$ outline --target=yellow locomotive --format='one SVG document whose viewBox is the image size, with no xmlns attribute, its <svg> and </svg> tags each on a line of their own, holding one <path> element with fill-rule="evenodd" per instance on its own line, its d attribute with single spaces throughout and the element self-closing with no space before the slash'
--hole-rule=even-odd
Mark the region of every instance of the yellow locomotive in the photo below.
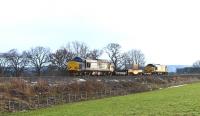
<svg viewBox="0 0 200 116">
<path fill-rule="evenodd" d="M 69 72 L 69 73 L 77 75 L 111 75 L 113 73 L 114 69 L 113 65 L 109 61 L 101 59 L 95 59 L 97 60 L 89 59 L 84 59 L 79 57 L 75 57 L 74 59 L 68 62 L 67 63 L 67 69 Z"/>
<path fill-rule="evenodd" d="M 144 69 L 144 74 L 150 74 L 148 75 L 156 74 L 163 75 L 168 74 L 167 67 L 166 65 L 154 64 L 149 64 L 145 66 Z"/>
</svg>

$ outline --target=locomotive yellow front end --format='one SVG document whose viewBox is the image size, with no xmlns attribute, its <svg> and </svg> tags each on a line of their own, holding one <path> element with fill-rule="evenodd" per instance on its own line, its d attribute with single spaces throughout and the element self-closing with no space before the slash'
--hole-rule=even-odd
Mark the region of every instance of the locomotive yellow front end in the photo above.
<svg viewBox="0 0 200 116">
<path fill-rule="evenodd" d="M 148 65 L 144 67 L 144 74 L 149 74 L 149 75 L 154 73 L 155 71 L 155 66 L 152 64 L 148 64 Z"/>
<path fill-rule="evenodd" d="M 67 64 L 67 70 L 70 72 L 76 72 L 80 71 L 80 63 L 76 61 L 69 61 Z"/>
<path fill-rule="evenodd" d="M 166 65 L 154 64 L 155 65 L 151 64 L 148 64 L 144 69 L 144 73 L 147 74 L 152 74 L 163 75 L 168 74 L 167 70 L 167 66 Z"/>
</svg>

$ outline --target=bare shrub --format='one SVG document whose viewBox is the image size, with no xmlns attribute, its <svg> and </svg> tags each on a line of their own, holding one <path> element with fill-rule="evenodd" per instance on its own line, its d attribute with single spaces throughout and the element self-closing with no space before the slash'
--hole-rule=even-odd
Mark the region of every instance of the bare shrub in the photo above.
<svg viewBox="0 0 200 116">
<path fill-rule="evenodd" d="M 34 92 L 38 95 L 45 95 L 49 94 L 49 85 L 47 81 L 45 80 L 40 79 L 36 82 L 38 83 L 34 86 Z"/>
<path fill-rule="evenodd" d="M 11 82 L 12 88 L 23 90 L 27 87 L 27 85 L 25 81 L 25 80 L 17 78 L 13 78 L 15 79 L 11 79 L 10 84 Z"/>
</svg>

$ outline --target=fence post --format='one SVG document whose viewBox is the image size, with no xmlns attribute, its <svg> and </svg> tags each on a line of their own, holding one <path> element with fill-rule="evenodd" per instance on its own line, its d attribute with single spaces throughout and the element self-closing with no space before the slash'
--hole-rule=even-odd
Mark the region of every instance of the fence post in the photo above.
<svg viewBox="0 0 200 116">
<path fill-rule="evenodd" d="M 3 100 L 1 100 L 1 96 L 2 97 L 0 94 L 0 111 L 3 110 L 3 105 L 2 107 L 3 103 Z"/>
<path fill-rule="evenodd" d="M 87 99 L 87 92 L 86 90 L 85 97 L 86 95 L 86 101 Z"/>
<path fill-rule="evenodd" d="M 48 96 L 47 99 L 47 107 L 49 105 L 48 100 Z"/>
<path fill-rule="evenodd" d="M 76 92 L 74 95 L 74 101 L 77 101 L 76 96 Z"/>
<path fill-rule="evenodd" d="M 21 111 L 21 107 L 20 103 L 22 102 L 19 101 L 18 103 L 19 111 Z"/>
<path fill-rule="evenodd" d="M 99 97 L 99 93 L 100 92 L 96 91 L 96 99 L 100 98 Z"/>
<path fill-rule="evenodd" d="M 38 94 L 38 107 L 40 107 L 40 100 L 39 102 L 40 99 Z"/>
<path fill-rule="evenodd" d="M 83 98 L 82 91 L 80 94 L 79 92 L 80 98 L 81 101 Z"/>
<path fill-rule="evenodd" d="M 12 100 L 9 100 L 9 111 L 14 110 L 14 104 L 12 107 Z"/>
<path fill-rule="evenodd" d="M 68 101 L 71 102 L 70 99 L 71 95 L 70 97 L 70 92 L 68 95 Z"/>
<path fill-rule="evenodd" d="M 8 108 L 9 112 L 11 108 L 10 107 L 10 100 L 9 98 Z"/>
<path fill-rule="evenodd" d="M 64 101 L 63 97 L 63 93 L 61 93 L 61 100 L 62 104 Z"/>
</svg>

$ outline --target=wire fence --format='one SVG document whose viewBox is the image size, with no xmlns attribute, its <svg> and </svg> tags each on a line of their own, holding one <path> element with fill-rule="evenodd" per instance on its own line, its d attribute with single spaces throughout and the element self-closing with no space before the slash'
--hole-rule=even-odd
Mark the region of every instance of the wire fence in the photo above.
<svg viewBox="0 0 200 116">
<path fill-rule="evenodd" d="M 89 92 L 71 93 L 64 93 L 52 96 L 40 96 L 28 97 L 28 101 L 29 102 L 16 99 L 7 99 L 2 96 L 0 96 L 0 111 L 20 111 L 32 109 L 36 109 L 46 107 L 52 106 L 58 104 L 71 103 L 75 102 L 88 100 L 99 99 L 109 97 L 124 95 L 131 93 L 131 89 L 127 90 L 106 90 L 95 92 Z M 19 98 L 24 96 L 17 96 Z"/>
<path fill-rule="evenodd" d="M 110 89 L 106 89 L 101 91 L 91 92 L 86 92 L 72 93 L 64 92 L 61 94 L 50 96 L 41 95 L 37 96 L 23 98 L 27 101 L 18 99 L 17 98 L 21 98 L 25 96 L 16 96 L 16 99 L 14 98 L 10 99 L 3 97 L 5 96 L 0 95 L 0 112 L 10 111 L 11 112 L 27 110 L 33 109 L 37 109 L 51 106 L 59 104 L 71 103 L 76 102 L 90 100 L 105 98 L 110 97 L 118 96 L 122 96 L 134 93 L 141 92 L 143 92 L 138 90 L 138 91 L 134 88 L 129 88 L 125 89 L 118 89 L 114 90 Z M 154 85 L 154 87 L 151 86 L 153 85 L 147 85 L 145 89 L 142 91 L 149 91 L 154 89 L 165 88 L 170 86 L 183 84 L 185 83 L 170 83 L 172 84 L 167 84 L 159 85 L 159 88 L 158 85 Z M 192 83 L 190 82 L 189 82 L 187 83 Z"/>
</svg>

